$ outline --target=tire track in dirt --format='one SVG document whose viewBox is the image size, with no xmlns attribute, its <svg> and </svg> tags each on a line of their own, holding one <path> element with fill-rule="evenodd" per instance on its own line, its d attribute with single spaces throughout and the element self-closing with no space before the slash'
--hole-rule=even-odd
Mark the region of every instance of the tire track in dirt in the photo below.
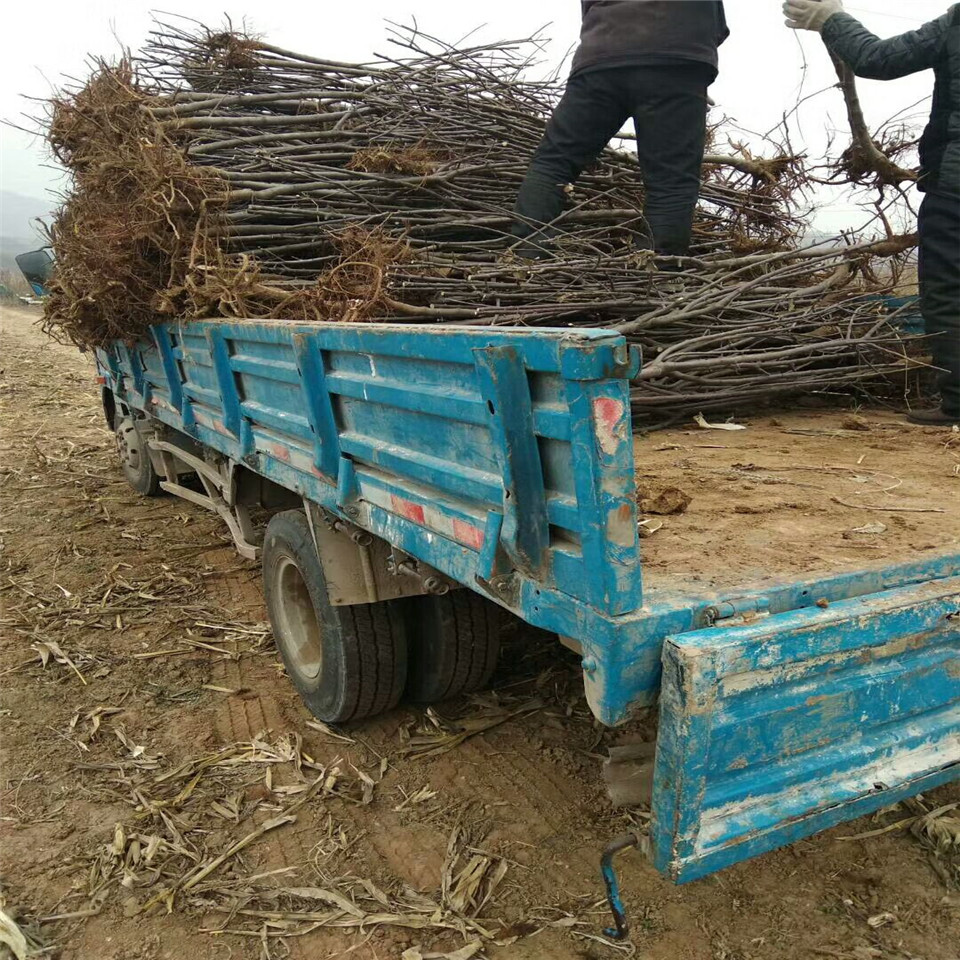
<svg viewBox="0 0 960 960">
<path fill-rule="evenodd" d="M 288 680 L 262 662 L 266 658 L 253 658 L 245 653 L 234 659 L 224 657 L 217 660 L 213 668 L 214 684 L 241 692 L 226 699 L 226 710 L 218 711 L 215 720 L 217 735 L 225 742 L 250 740 L 270 731 L 275 737 L 291 731 L 289 722 L 279 707 L 281 700 L 286 699 Z M 238 621 L 265 622 L 266 612 L 256 570 L 242 569 L 219 577 L 208 585 L 208 595 Z M 224 566 L 235 565 L 239 556 L 230 548 L 210 553 L 209 562 L 221 562 Z"/>
<path fill-rule="evenodd" d="M 228 695 L 214 716 L 214 726 L 218 740 L 224 745 L 263 737 L 269 740 L 297 731 L 300 725 L 291 719 L 282 705 L 290 696 L 289 680 L 275 668 L 276 659 L 249 655 L 242 652 L 237 659 L 223 657 L 215 661 L 213 668 L 213 684 L 239 693 Z M 232 619 L 257 623 L 266 621 L 266 612 L 257 570 L 242 569 L 219 577 L 208 585 L 208 595 L 229 613 Z M 303 808 L 298 814 L 298 822 L 272 834 L 271 842 L 258 851 L 257 872 L 278 871 L 299 870 L 308 859 L 313 829 L 313 811 Z M 290 960 L 311 960 L 315 953 L 298 940 L 286 941 Z M 212 562 L 216 557 L 225 567 L 236 566 L 239 555 L 228 548 L 208 555 Z"/>
<path fill-rule="evenodd" d="M 482 778 L 480 793 L 487 798 L 493 794 L 501 802 L 509 803 L 510 818 L 498 817 L 493 837 L 517 845 L 536 846 L 550 855 L 551 869 L 536 876 L 533 882 L 545 892 L 571 889 L 571 884 L 579 887 L 578 878 L 595 876 L 597 869 L 597 835 L 583 836 L 596 816 L 597 793 L 589 793 L 589 799 L 581 796 L 582 786 L 557 772 L 552 761 L 543 759 L 527 746 L 524 735 L 510 737 L 511 749 L 500 751 L 493 744 L 470 740 L 459 749 L 458 762 L 464 764 L 474 763 Z M 599 767 L 596 772 L 599 781 Z"/>
</svg>

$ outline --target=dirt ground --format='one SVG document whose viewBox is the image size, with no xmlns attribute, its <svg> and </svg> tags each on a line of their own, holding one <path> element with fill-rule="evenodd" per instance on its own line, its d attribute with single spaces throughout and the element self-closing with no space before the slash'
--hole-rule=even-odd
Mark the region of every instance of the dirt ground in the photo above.
<svg viewBox="0 0 960 960">
<path fill-rule="evenodd" d="M 563 960 L 633 956 L 647 960 L 959 960 L 960 896 L 948 867 L 904 828 L 849 840 L 910 816 L 901 808 L 849 825 L 680 889 L 663 882 L 637 853 L 624 855 L 622 877 L 634 931 L 632 944 L 614 945 L 599 936 L 606 920 L 597 870 L 597 853 L 613 836 L 645 823 L 643 812 L 614 812 L 602 790 L 598 758 L 626 732 L 599 729 L 584 704 L 576 661 L 554 641 L 516 629 L 492 693 L 426 711 L 404 705 L 381 719 L 334 731 L 313 723 L 284 676 L 269 638 L 256 566 L 237 557 L 217 519 L 172 498 L 140 499 L 120 478 L 87 356 L 47 342 L 25 310 L 4 308 L 2 313 L 0 643 L 0 899 L 44 956 L 73 960 L 256 960 L 276 958 Z M 925 798 L 929 807 L 960 801 L 956 784 Z M 865 438 L 842 462 L 871 451 Z M 876 519 L 852 510 L 850 526 Z M 696 433 L 676 443 L 711 443 Z M 869 468 L 896 474 L 878 458 Z M 642 717 L 627 733 L 650 730 Z"/>
</svg>

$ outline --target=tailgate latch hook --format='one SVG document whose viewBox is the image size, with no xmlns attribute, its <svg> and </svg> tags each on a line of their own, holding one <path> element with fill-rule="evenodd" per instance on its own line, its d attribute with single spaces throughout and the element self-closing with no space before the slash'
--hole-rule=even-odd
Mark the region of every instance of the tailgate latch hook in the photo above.
<svg viewBox="0 0 960 960">
<path fill-rule="evenodd" d="M 621 851 L 641 846 L 641 839 L 635 833 L 629 833 L 613 841 L 604 851 L 601 858 L 601 871 L 606 889 L 608 903 L 612 913 L 615 926 L 603 929 L 604 934 L 614 940 L 623 940 L 628 936 L 629 928 L 619 889 L 619 884 L 614 865 L 614 859 Z"/>
</svg>

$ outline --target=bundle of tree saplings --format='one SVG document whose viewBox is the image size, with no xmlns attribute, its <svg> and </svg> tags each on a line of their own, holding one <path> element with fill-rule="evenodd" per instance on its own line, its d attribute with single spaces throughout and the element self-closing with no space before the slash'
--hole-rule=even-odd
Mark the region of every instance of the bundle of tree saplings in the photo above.
<svg viewBox="0 0 960 960">
<path fill-rule="evenodd" d="M 47 131 L 53 154 L 72 174 L 72 185 L 50 230 L 58 265 L 46 312 L 49 330 L 84 346 L 138 338 L 158 321 L 216 318 L 598 327 L 618 330 L 643 349 L 645 365 L 633 394 L 639 420 L 663 420 L 697 410 L 730 410 L 788 393 L 855 387 L 865 390 L 908 366 L 901 337 L 885 320 L 877 297 L 897 282 L 898 265 L 915 243 L 914 237 L 889 236 L 881 242 L 848 242 L 803 248 L 797 203 L 809 181 L 802 158 L 785 149 L 766 159 L 729 145 L 723 128 L 712 129 L 691 256 L 665 264 L 650 251 L 643 215 L 643 191 L 635 158 L 627 148 L 611 148 L 568 192 L 568 207 L 558 221 L 533 236 L 545 255 L 533 261 L 520 256 L 511 229 L 514 197 L 559 91 L 556 84 L 529 82 L 532 39 L 458 49 L 401 28 L 389 37 L 397 54 L 366 64 L 348 64 L 295 53 L 243 34 L 159 23 L 142 52 L 115 65 L 97 60 L 85 84 L 63 91 L 50 102 Z"/>
</svg>

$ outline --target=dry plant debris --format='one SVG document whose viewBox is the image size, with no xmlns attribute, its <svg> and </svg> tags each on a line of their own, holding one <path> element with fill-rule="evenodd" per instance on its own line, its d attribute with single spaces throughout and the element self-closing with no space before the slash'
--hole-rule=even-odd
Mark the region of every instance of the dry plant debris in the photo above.
<svg viewBox="0 0 960 960">
<path fill-rule="evenodd" d="M 878 828 L 841 838 L 845 840 L 866 840 L 897 831 L 907 831 L 919 841 L 931 854 L 931 865 L 947 886 L 960 890 L 960 803 L 947 804 L 930 810 L 922 797 L 905 800 L 902 805 L 910 810 L 912 815 Z"/>
<path fill-rule="evenodd" d="M 324 887 L 279 887 L 254 893 L 248 889 L 242 906 L 235 902 L 213 905 L 214 909 L 227 912 L 233 917 L 256 922 L 256 926 L 224 928 L 223 932 L 251 936 L 262 935 L 269 939 L 301 936 L 324 927 L 369 931 L 382 926 L 424 931 L 455 932 L 466 941 L 466 945 L 451 952 L 421 954 L 427 956 L 460 958 L 474 956 L 487 943 L 503 943 L 497 932 L 503 925 L 501 921 L 480 919 L 482 910 L 489 906 L 508 869 L 507 862 L 477 847 L 485 832 L 485 825 L 474 819 L 458 821 L 449 838 L 440 889 L 436 898 L 418 893 L 408 888 L 394 894 L 387 893 L 370 879 L 346 874 L 338 878 L 326 877 Z"/>
<path fill-rule="evenodd" d="M 26 960 L 31 951 L 31 946 L 15 921 L 10 918 L 2 908 L 0 908 L 0 946 L 6 946 L 12 953 L 16 960 Z"/>
<path fill-rule="evenodd" d="M 543 700 L 533 698 L 513 706 L 508 706 L 489 697 L 478 696 L 471 699 L 480 707 L 479 711 L 467 714 L 455 720 L 446 719 L 432 707 L 428 707 L 425 713 L 427 723 L 419 730 L 411 734 L 406 728 L 401 728 L 403 756 L 412 759 L 422 759 L 439 756 L 455 749 L 467 740 L 510 721 L 524 717 L 543 709 Z"/>
<path fill-rule="evenodd" d="M 482 846 L 490 825 L 478 811 L 465 807 L 449 834 L 439 888 L 434 897 L 406 888 L 385 891 L 374 880 L 349 873 L 329 874 L 330 859 L 345 848 L 342 804 L 371 804 L 387 764 L 367 772 L 339 761 L 320 765 L 304 749 L 299 735 L 239 742 L 174 764 L 111 721 L 117 710 L 99 707 L 84 717 L 91 727 L 88 740 L 107 732 L 121 749 L 107 762 L 80 762 L 77 767 L 98 778 L 99 789 L 130 808 L 126 819 L 116 823 L 110 839 L 88 854 L 65 864 L 63 869 L 83 874 L 74 891 L 57 908 L 56 918 L 96 916 L 113 897 L 126 917 L 195 909 L 225 915 L 224 923 L 201 928 L 209 934 L 262 938 L 266 943 L 301 937 L 320 929 L 369 931 L 382 927 L 458 935 L 464 945 L 445 952 L 422 950 L 421 957 L 471 957 L 481 953 L 485 944 L 515 942 L 517 934 L 502 935 L 510 926 L 489 913 L 510 867 L 507 860 Z M 246 857 L 262 841 L 297 822 L 298 811 L 306 805 L 328 809 L 327 840 L 313 865 L 319 883 L 288 882 L 284 875 L 301 870 L 295 866 L 272 871 L 257 870 Z M 437 796 L 423 787 L 405 798 L 413 806 Z M 541 706 L 532 702 L 503 716 L 522 716 Z M 530 930 L 558 922 L 552 916 Z"/>
<path fill-rule="evenodd" d="M 170 912 L 179 904 L 212 898 L 218 889 L 216 876 L 222 867 L 269 833 L 296 822 L 296 812 L 309 801 L 369 804 L 373 798 L 367 774 L 346 772 L 338 761 L 322 766 L 303 750 L 299 735 L 242 742 L 172 765 L 129 737 L 121 726 L 111 728 L 125 753 L 108 764 L 78 763 L 81 769 L 110 775 L 103 786 L 132 809 L 127 822 L 117 822 L 111 841 L 92 854 L 82 895 L 91 909 L 98 909 L 110 892 L 118 887 L 125 891 L 124 912 L 129 916 L 162 908 Z M 246 825 L 246 833 L 216 849 L 213 838 L 223 836 L 229 825 Z"/>
<path fill-rule="evenodd" d="M 0 960 L 29 960 L 54 953 L 54 948 L 47 940 L 40 926 L 30 914 L 21 909 L 0 879 Z"/>
</svg>

